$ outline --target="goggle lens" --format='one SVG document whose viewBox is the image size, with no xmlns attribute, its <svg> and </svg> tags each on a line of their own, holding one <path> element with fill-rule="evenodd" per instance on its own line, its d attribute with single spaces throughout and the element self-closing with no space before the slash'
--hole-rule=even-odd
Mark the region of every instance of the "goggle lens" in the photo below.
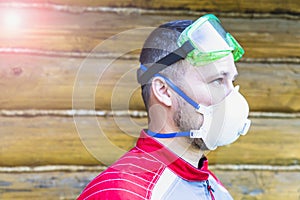
<svg viewBox="0 0 300 200">
<path fill-rule="evenodd" d="M 226 56 L 232 53 L 235 61 L 240 59 L 244 53 L 243 49 L 230 33 L 226 32 L 220 23 L 217 17 L 211 14 L 209 14 L 200 18 L 182 32 L 178 40 L 178 44 L 179 46 L 189 40 L 195 49 L 188 54 L 187 59 L 195 66 L 201 66 L 213 62 Z"/>
</svg>

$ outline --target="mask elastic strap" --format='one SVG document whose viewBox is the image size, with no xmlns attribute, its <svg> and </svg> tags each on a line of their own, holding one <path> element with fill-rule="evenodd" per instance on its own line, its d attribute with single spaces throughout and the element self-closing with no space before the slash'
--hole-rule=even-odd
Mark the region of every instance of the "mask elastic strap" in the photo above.
<svg viewBox="0 0 300 200">
<path fill-rule="evenodd" d="M 165 133 L 159 133 L 148 130 L 146 131 L 148 135 L 156 138 L 168 138 L 181 137 L 185 137 L 190 136 L 190 132 L 181 132 Z"/>
<path fill-rule="evenodd" d="M 180 132 L 164 133 L 160 133 L 154 132 L 150 130 L 148 130 L 146 131 L 149 136 L 157 138 L 166 138 L 183 137 L 198 138 L 202 138 L 202 132 L 198 130 L 193 130 L 184 132 Z"/>
<path fill-rule="evenodd" d="M 160 74 L 155 74 L 154 77 L 159 77 L 163 78 L 172 89 L 185 100 L 197 110 L 198 110 L 200 106 L 193 100 L 189 97 L 179 88 L 169 79 L 166 77 Z M 140 68 L 142 71 L 146 71 L 147 69 L 147 67 L 146 66 L 141 64 L 140 67 Z"/>
<path fill-rule="evenodd" d="M 164 76 L 160 74 L 156 74 L 155 76 L 157 77 L 161 77 L 161 78 L 165 79 L 166 83 L 180 96 L 191 105 L 197 110 L 198 110 L 200 106 L 193 100 L 189 97 L 178 87 L 170 80 L 166 77 L 164 77 Z"/>
<path fill-rule="evenodd" d="M 186 101 L 196 109 L 196 111 L 202 114 L 209 112 L 205 106 L 201 106 L 198 104 L 184 93 L 181 89 L 176 86 L 171 80 L 160 74 L 155 74 L 154 76 L 163 78 L 172 89 Z M 146 71 L 147 69 L 147 67 L 141 63 L 140 68 L 142 71 Z"/>
</svg>

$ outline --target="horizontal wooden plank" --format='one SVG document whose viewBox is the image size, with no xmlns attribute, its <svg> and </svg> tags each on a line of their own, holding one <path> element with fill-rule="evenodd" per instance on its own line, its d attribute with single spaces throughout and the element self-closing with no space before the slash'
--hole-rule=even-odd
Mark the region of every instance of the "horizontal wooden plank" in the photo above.
<svg viewBox="0 0 300 200">
<path fill-rule="evenodd" d="M 220 178 L 222 182 L 232 195 L 234 199 L 243 199 L 248 200 L 255 199 L 259 200 L 292 199 L 299 199 L 300 194 L 298 185 L 299 177 L 300 173 L 298 172 L 290 173 L 292 172 L 283 172 L 249 171 L 242 171 L 238 172 L 234 171 L 216 171 L 216 175 Z M 284 184 L 287 183 L 287 185 Z"/>
<path fill-rule="evenodd" d="M 77 116 L 74 123 L 73 118 L 57 117 L 0 117 L 0 132 L 1 136 L 0 147 L 0 166 L 26 166 L 49 165 L 93 165 L 102 164 L 109 165 L 134 145 L 141 129 L 146 127 L 146 118 L 112 117 L 91 117 Z M 294 148 L 299 146 L 298 134 L 300 126 L 299 119 L 284 119 L 252 118 L 252 126 L 247 136 L 241 137 L 238 142 L 226 147 L 221 147 L 214 151 L 207 154 L 211 164 L 263 164 L 286 165 L 299 164 L 300 160 L 300 155 L 299 148 Z"/>
<path fill-rule="evenodd" d="M 228 163 L 241 164 L 245 163 L 256 164 L 262 163 L 266 164 L 283 165 L 288 165 L 299 164 L 299 160 L 300 152 L 290 151 L 296 146 L 300 145 L 300 140 L 297 139 L 299 134 L 299 119 L 265 119 L 253 118 L 252 121 L 251 127 L 246 136 L 240 137 L 238 141 L 229 146 L 221 147 L 207 155 L 212 163 L 224 164 Z"/>
<path fill-rule="evenodd" d="M 28 199 L 76 199 L 76 198 L 87 184 L 100 172 L 74 172 L 70 173 L 60 172 L 49 172 L 45 173 L 20 173 L 16 174 L 10 173 L 0 173 L 0 199 L 13 199 L 17 200 Z M 299 186 L 298 182 L 300 178 L 300 172 L 283 172 L 261 171 L 218 171 L 215 172 L 224 185 L 230 192 L 234 199 L 240 199 L 251 200 L 249 199 L 266 200 L 297 199 L 299 198 Z"/>
<path fill-rule="evenodd" d="M 0 56 L 0 109 L 72 109 L 72 100 L 75 109 L 121 110 L 144 110 L 144 106 L 141 98 L 139 86 L 136 81 L 136 70 L 139 66 L 137 59 L 130 60 L 113 58 L 90 58 L 86 59 L 45 57 L 24 55 L 5 54 Z M 296 112 L 300 112 L 300 66 L 296 64 L 272 64 L 250 63 L 238 63 L 239 76 L 236 82 L 241 86 L 241 91 L 245 96 L 249 103 L 251 111 Z"/>
<path fill-rule="evenodd" d="M 300 8 L 299 4 L 297 0 L 292 0 L 285 2 L 278 0 L 257 0 L 249 2 L 241 0 L 237 0 L 233 1 L 227 0 L 213 2 L 208 0 L 197 1 L 191 0 L 180 1 L 176 0 L 168 1 L 164 0 L 160 1 L 156 0 L 157 1 L 135 0 L 119 0 L 115 1 L 103 0 L 100 1 L 90 0 L 83 1 L 79 0 L 51 0 L 51 3 L 55 4 L 59 4 L 73 6 L 87 6 L 92 7 L 92 6 L 121 7 L 134 7 L 148 9 L 160 9 L 164 10 L 169 9 L 191 10 L 195 11 L 226 12 L 236 12 L 247 13 L 251 12 L 264 13 L 300 13 Z M 30 7 L 30 3 L 46 3 L 49 8 L 49 0 L 26 0 L 26 2 Z M 10 2 L 9 0 L 5 0 L 1 2 Z"/>
<path fill-rule="evenodd" d="M 238 63 L 237 66 L 239 74 L 236 84 L 241 86 L 241 91 L 245 96 L 250 105 L 250 109 L 254 111 L 268 111 L 287 112 L 300 111 L 300 104 L 298 103 L 300 99 L 300 72 L 300 65 L 296 64 L 266 64 L 252 63 L 247 64 L 245 63 Z"/>
<path fill-rule="evenodd" d="M 103 12 L 75 14 L 50 10 L 28 9 L 23 10 L 16 10 L 22 19 L 18 28 L 10 29 L 2 24 L 4 30 L 0 32 L 0 48 L 16 48 L 35 49 L 49 51 L 78 52 L 90 52 L 97 46 L 96 50 L 101 53 L 111 53 L 130 52 L 134 50 L 138 53 L 145 38 L 150 33 L 149 27 L 155 27 L 165 22 L 180 19 L 196 19 L 196 16 L 190 16 L 182 14 L 166 15 L 135 14 L 121 13 Z M 244 47 L 246 52 L 245 58 L 284 58 L 299 57 L 300 53 L 300 48 L 298 44 L 300 43 L 300 20 L 294 20 L 271 18 L 261 18 L 257 19 L 249 18 L 223 18 L 222 16 L 221 20 L 228 31 L 230 31 Z M 103 46 L 107 43 L 107 38 L 114 36 L 111 45 Z M 0 8 L 0 15 L 4 18 L 5 11 L 6 7 Z M 145 30 L 132 32 L 134 28 L 147 29 Z M 127 31 L 127 36 L 123 31 Z"/>
</svg>

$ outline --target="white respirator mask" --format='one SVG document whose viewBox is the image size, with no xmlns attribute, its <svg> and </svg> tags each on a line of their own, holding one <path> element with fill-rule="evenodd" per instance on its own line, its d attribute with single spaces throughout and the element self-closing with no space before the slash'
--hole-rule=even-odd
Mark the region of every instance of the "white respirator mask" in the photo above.
<svg viewBox="0 0 300 200">
<path fill-rule="evenodd" d="M 198 130 L 191 130 L 190 135 L 191 138 L 201 138 L 205 144 L 208 149 L 213 150 L 220 146 L 228 145 L 232 143 L 238 139 L 240 135 L 245 135 L 249 129 L 251 122 L 248 118 L 249 111 L 249 107 L 247 102 L 245 98 L 239 93 L 239 86 L 236 86 L 233 91 L 220 102 L 216 104 L 209 106 L 198 105 L 198 109 L 195 110 L 203 115 L 203 122 L 201 128 Z"/>
</svg>

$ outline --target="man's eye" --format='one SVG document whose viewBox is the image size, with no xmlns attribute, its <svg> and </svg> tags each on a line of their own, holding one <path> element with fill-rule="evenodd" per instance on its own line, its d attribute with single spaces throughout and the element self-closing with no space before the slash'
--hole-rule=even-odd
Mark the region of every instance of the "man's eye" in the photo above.
<svg viewBox="0 0 300 200">
<path fill-rule="evenodd" d="M 219 78 L 217 79 L 216 79 L 212 82 L 217 85 L 221 85 L 223 82 L 223 78 Z"/>
</svg>

